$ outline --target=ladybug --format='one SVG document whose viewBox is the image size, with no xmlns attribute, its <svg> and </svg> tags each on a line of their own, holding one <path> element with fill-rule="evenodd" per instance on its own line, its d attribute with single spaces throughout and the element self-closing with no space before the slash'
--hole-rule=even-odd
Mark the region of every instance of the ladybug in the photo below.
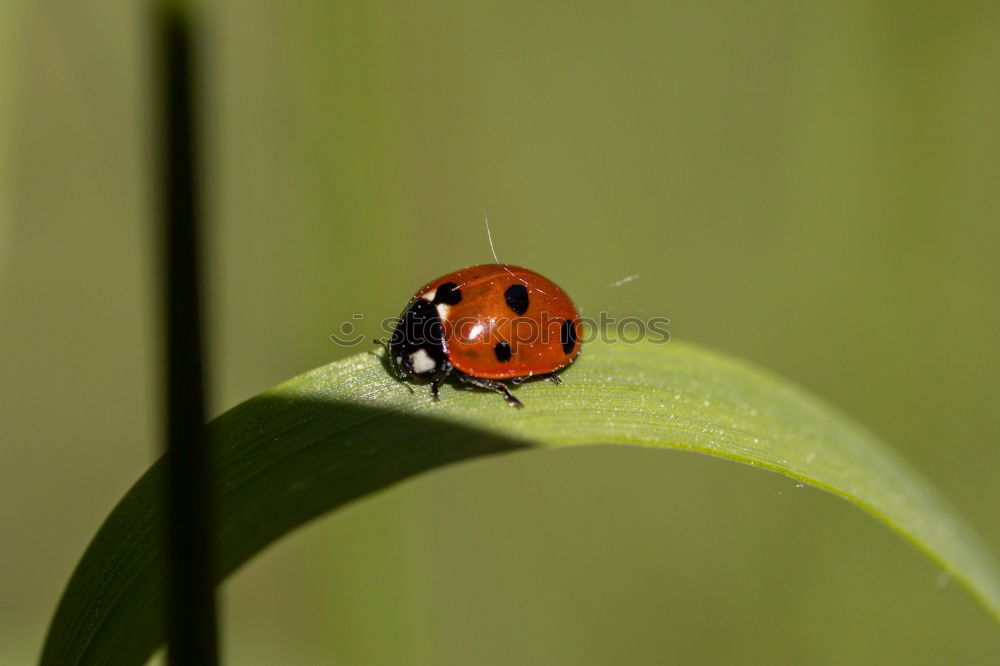
<svg viewBox="0 0 1000 666">
<path fill-rule="evenodd" d="M 504 381 L 511 380 L 516 383 L 535 376 L 546 375 L 558 384 L 559 380 L 555 373 L 569 365 L 580 352 L 580 324 L 578 312 L 567 294 L 556 284 L 534 271 L 510 265 L 494 264 L 465 268 L 432 280 L 416 292 L 403 311 L 389 340 L 374 340 L 386 349 L 389 366 L 399 379 L 419 381 L 429 377 L 432 399 L 438 400 L 440 384 L 451 374 L 464 383 L 501 393 L 511 407 L 523 407 L 522 403 L 512 395 Z"/>
</svg>

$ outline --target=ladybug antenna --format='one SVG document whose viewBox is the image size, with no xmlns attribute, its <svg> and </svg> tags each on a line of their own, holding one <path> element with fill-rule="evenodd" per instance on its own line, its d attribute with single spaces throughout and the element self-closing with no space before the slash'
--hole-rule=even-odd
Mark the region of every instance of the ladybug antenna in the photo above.
<svg viewBox="0 0 1000 666">
<path fill-rule="evenodd" d="M 490 245 L 491 253 L 495 261 L 498 265 L 502 265 L 498 258 L 495 249 L 490 226 L 488 219 L 487 213 L 484 207 L 484 220 L 487 232 L 489 245 Z"/>
<path fill-rule="evenodd" d="M 484 208 L 484 220 L 487 232 L 488 240 L 492 255 L 497 265 L 501 266 L 508 274 L 527 288 L 531 289 L 531 286 L 524 280 L 516 276 L 506 265 L 501 263 L 496 254 L 492 236 L 491 229 L 485 207 Z M 545 293 L 535 287 L 536 291 L 544 294 Z"/>
</svg>

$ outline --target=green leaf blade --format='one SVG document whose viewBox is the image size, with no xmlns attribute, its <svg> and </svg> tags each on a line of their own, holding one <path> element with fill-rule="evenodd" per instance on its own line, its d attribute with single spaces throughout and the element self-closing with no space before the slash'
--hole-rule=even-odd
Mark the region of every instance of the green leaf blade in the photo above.
<svg viewBox="0 0 1000 666">
<path fill-rule="evenodd" d="M 215 472 L 220 580 L 273 541 L 316 516 L 429 469 L 474 457 L 534 448 L 613 443 L 695 451 L 772 470 L 847 498 L 905 537 L 957 579 L 1000 621 L 1000 580 L 994 558 L 939 494 L 897 454 L 842 414 L 793 385 L 742 362 L 689 345 L 615 344 L 592 343 L 565 374 L 562 386 L 533 381 L 515 389 L 527 408 L 510 410 L 497 395 L 445 386 L 440 403 L 431 402 L 424 386 L 412 392 L 388 375 L 377 356 L 365 353 L 303 374 L 225 413 L 209 425 Z M 159 494 L 161 460 L 125 496 L 90 545 L 64 594 L 47 639 L 42 664 L 97 664 L 114 654 L 116 663 L 141 664 L 160 643 Z"/>
</svg>

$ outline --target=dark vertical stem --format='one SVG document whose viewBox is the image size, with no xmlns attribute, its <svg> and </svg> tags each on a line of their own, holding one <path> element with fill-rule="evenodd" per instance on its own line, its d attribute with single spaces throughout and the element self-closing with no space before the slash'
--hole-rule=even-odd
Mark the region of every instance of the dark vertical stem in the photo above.
<svg viewBox="0 0 1000 666">
<path fill-rule="evenodd" d="M 199 215 L 196 166 L 197 155 L 196 92 L 191 14 L 183 9 L 183 3 L 164 0 L 157 4 L 156 23 L 160 114 L 158 120 L 161 193 L 162 261 L 166 331 L 165 378 L 167 459 L 168 463 L 167 511 L 168 518 L 167 551 L 167 654 L 170 665 L 200 666 L 218 663 L 216 606 L 212 571 L 211 510 L 208 499 L 209 472 L 203 443 L 205 418 L 201 324 L 199 300 Z"/>
</svg>

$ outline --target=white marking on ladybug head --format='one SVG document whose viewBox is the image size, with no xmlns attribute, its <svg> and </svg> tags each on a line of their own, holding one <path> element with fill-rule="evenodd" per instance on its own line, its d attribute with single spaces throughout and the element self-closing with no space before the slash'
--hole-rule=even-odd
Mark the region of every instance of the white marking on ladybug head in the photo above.
<svg viewBox="0 0 1000 666">
<path fill-rule="evenodd" d="M 447 319 L 451 305 L 440 303 L 435 306 L 438 314 L 439 318 L 443 320 Z"/>
<path fill-rule="evenodd" d="M 403 358 L 400 354 L 395 357 L 395 362 L 397 367 L 400 367 L 402 364 Z"/>
<path fill-rule="evenodd" d="M 420 297 L 429 302 L 433 302 L 436 295 L 436 288 L 425 293 Z"/>
<path fill-rule="evenodd" d="M 437 365 L 435 360 L 422 348 L 420 348 L 410 354 L 410 359 L 412 363 L 413 372 L 417 374 L 427 373 L 436 369 Z"/>
</svg>

